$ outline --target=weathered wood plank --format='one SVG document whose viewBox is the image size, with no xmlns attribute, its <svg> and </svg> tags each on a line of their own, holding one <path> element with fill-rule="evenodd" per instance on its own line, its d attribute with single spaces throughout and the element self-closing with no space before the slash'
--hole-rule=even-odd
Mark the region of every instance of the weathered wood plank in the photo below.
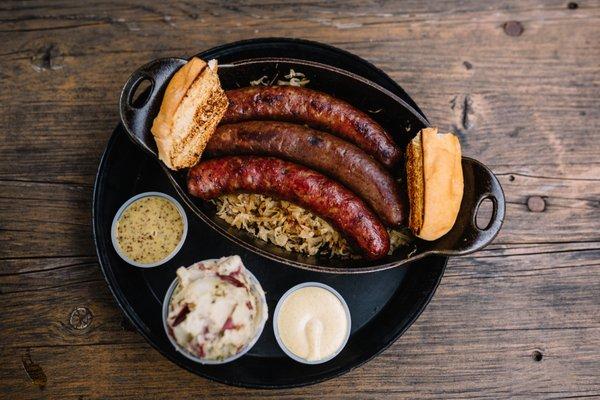
<svg viewBox="0 0 600 400">
<path fill-rule="evenodd" d="M 85 281 L 98 281 L 102 279 L 96 257 L 58 257 L 56 258 L 25 258 L 7 259 L 0 261 L 0 294 L 35 292 L 41 290 L 49 290 Z"/>
<path fill-rule="evenodd" d="M 465 363 L 450 369 L 446 367 L 449 360 L 457 360 L 456 354 L 440 353 L 435 351 L 419 352 L 419 362 L 415 363 L 395 351 L 410 348 L 399 344 L 386 351 L 367 365 L 357 369 L 340 378 L 311 387 L 277 391 L 249 390 L 228 387 L 208 381 L 176 368 L 146 345 L 119 345 L 37 348 L 28 350 L 18 349 L 5 349 L 2 354 L 10 386 L 1 389 L 7 395 L 26 399 L 49 398 L 128 398 L 151 397 L 156 399 L 197 396 L 224 399 L 232 397 L 290 399 L 314 396 L 322 398 L 382 398 L 383 393 L 389 398 L 463 398 L 467 396 L 482 398 L 516 398 L 529 399 L 534 397 L 555 398 L 594 396 L 597 392 L 589 380 L 578 376 L 577 372 L 563 366 L 560 354 L 555 358 L 543 358 L 541 362 L 535 362 L 526 349 L 504 349 L 502 353 L 487 349 L 462 358 Z M 43 390 L 15 378 L 23 374 L 22 357 L 43 369 L 48 382 Z M 61 374 L 61 370 L 66 364 L 83 376 L 94 376 L 95 383 L 92 388 L 85 380 Z M 553 385 L 553 379 L 565 379 L 559 373 L 565 373 L 578 384 L 573 390 Z M 467 392 L 459 388 L 468 381 L 473 388 Z M 587 366 L 591 368 L 594 361 L 590 359 Z M 174 382 L 167 387 L 164 382 Z M 455 383 L 450 383 L 449 378 L 455 379 Z"/>
<path fill-rule="evenodd" d="M 600 127 L 600 1 L 534 1 L 488 3 L 476 1 L 330 2 L 303 0 L 294 3 L 247 1 L 235 5 L 228 2 L 96 2 L 58 1 L 37 1 L 0 3 L 0 261 L 0 383 L 0 398 L 104 398 L 243 397 L 303 398 L 308 396 L 378 398 L 547 398 L 600 396 L 600 380 L 597 371 L 600 343 L 600 225 L 600 146 L 597 132 Z M 471 256 L 452 260 L 436 296 L 416 324 L 384 354 L 344 377 L 312 387 L 285 391 L 245 391 L 208 382 L 170 365 L 127 325 L 111 297 L 95 259 L 90 222 L 91 187 L 101 153 L 118 119 L 117 100 L 121 85 L 134 68 L 158 56 L 185 56 L 225 42 L 263 36 L 294 36 L 330 43 L 354 52 L 386 71 L 412 95 L 434 124 L 460 134 L 465 155 L 480 159 L 497 173 L 507 194 L 507 220 L 495 244 Z M 71 313 L 82 306 L 93 316 L 86 328 L 76 330 L 70 322 Z M 37 363 L 48 378 L 43 390 L 27 376 L 24 364 L 33 372 Z M 519 21 L 521 28 L 507 35 L 506 21 Z"/>
<path fill-rule="evenodd" d="M 0 247 L 0 259 L 8 258 L 66 256 L 91 256 L 95 254 L 92 240 L 91 225 L 91 206 L 92 188 L 88 186 L 65 184 L 51 184 L 28 181 L 0 181 Z"/>
<path fill-rule="evenodd" d="M 513 166 L 501 165 L 494 168 L 503 187 L 507 201 L 506 220 L 502 230 L 497 240 L 498 243 L 533 243 L 579 241 L 598 241 L 600 233 L 598 229 L 600 218 L 600 164 L 586 164 L 564 165 L 558 164 L 527 166 L 517 165 Z M 533 197 L 541 197 L 542 201 L 543 211 L 528 206 L 528 201 Z"/>
</svg>

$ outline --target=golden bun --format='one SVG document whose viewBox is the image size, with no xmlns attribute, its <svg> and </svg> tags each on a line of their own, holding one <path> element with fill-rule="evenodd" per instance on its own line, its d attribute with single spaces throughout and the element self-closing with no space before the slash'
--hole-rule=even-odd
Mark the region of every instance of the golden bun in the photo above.
<svg viewBox="0 0 600 400">
<path fill-rule="evenodd" d="M 228 106 L 228 102 L 217 75 L 217 63 L 213 59 L 207 63 L 199 58 L 194 57 L 174 74 L 166 88 L 158 115 L 154 119 L 151 131 L 158 147 L 159 159 L 163 161 L 167 167 L 174 170 L 191 167 L 197 163 L 208 141 L 214 132 Z"/>
<path fill-rule="evenodd" d="M 463 195 L 464 185 L 461 157 L 461 148 L 458 138 L 451 133 L 438 134 L 438 128 L 425 128 L 409 143 L 406 154 L 407 182 L 410 207 L 409 226 L 415 235 L 425 240 L 433 241 L 446 234 L 453 226 L 459 211 Z"/>
</svg>

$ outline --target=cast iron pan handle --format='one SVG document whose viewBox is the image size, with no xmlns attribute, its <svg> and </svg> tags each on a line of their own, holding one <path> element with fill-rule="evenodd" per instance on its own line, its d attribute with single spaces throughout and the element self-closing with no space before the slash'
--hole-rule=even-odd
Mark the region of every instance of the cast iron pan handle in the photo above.
<svg viewBox="0 0 600 400">
<path fill-rule="evenodd" d="M 155 142 L 150 130 L 154 118 L 158 113 L 164 92 L 171 76 L 188 61 L 178 58 L 163 58 L 151 62 L 136 70 L 128 79 L 121 93 L 120 100 L 120 109 L 121 119 L 131 139 L 146 151 L 157 157 L 157 150 Z M 150 82 L 149 89 L 134 99 L 134 95 L 140 84 L 146 80 Z"/>
<path fill-rule="evenodd" d="M 503 191 L 497 178 L 488 168 L 478 161 L 464 156 L 462 161 L 464 180 L 464 192 L 460 210 L 453 228 L 444 236 L 436 241 L 430 242 L 419 240 L 416 247 L 423 253 L 453 256 L 469 254 L 482 248 L 491 243 L 500 230 L 505 216 L 505 199 Z M 482 228 L 477 226 L 477 217 L 481 204 L 486 199 L 490 199 L 493 207 L 492 215 L 488 224 Z"/>
</svg>

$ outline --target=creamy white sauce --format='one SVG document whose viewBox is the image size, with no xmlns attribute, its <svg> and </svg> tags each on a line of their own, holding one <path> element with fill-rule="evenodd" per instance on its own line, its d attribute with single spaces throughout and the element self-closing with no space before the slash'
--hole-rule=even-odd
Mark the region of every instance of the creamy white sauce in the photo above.
<svg viewBox="0 0 600 400">
<path fill-rule="evenodd" d="M 348 320 L 344 307 L 339 299 L 332 292 L 320 287 L 304 287 L 292 293 L 285 299 L 280 307 L 276 323 L 280 339 L 286 348 L 298 357 L 311 361 L 316 361 L 324 359 L 336 353 L 344 343 L 348 330 Z"/>
</svg>

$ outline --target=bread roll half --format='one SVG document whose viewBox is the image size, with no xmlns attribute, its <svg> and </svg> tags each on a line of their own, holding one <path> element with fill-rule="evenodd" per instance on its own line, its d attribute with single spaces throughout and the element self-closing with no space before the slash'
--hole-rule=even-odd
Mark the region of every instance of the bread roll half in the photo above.
<svg viewBox="0 0 600 400">
<path fill-rule="evenodd" d="M 455 223 L 462 201 L 464 185 L 461 158 L 461 148 L 458 138 L 451 133 L 438 134 L 438 128 L 425 128 L 409 143 L 406 154 L 407 160 L 407 178 L 410 209 L 409 226 L 415 235 L 425 240 L 435 240 L 446 234 Z"/>
<path fill-rule="evenodd" d="M 180 68 L 171 79 L 166 89 L 158 115 L 154 120 L 151 130 L 157 144 L 159 155 L 159 159 L 163 161 L 168 168 L 175 170 L 190 167 L 197 163 L 207 143 L 227 109 L 228 102 L 217 75 L 217 64 L 215 60 L 211 60 L 208 64 L 199 58 L 192 58 L 189 62 Z"/>
</svg>

